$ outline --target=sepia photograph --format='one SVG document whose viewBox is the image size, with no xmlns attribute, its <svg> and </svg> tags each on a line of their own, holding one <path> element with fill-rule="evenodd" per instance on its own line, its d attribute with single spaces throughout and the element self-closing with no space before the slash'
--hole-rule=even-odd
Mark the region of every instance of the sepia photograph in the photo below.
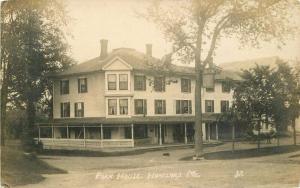
<svg viewBox="0 0 300 188">
<path fill-rule="evenodd" d="M 178 188 L 300 188 L 300 0 L 0 0 L 0 28 L 1 34 L 0 47 L 1 137 L 1 169 L 0 188 Z"/>
</svg>

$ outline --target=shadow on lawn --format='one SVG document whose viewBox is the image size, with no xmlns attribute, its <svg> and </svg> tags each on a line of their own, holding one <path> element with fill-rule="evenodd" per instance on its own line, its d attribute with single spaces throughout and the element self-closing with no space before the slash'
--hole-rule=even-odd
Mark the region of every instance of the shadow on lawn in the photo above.
<svg viewBox="0 0 300 188">
<path fill-rule="evenodd" d="M 268 156 L 279 154 L 289 153 L 297 151 L 300 151 L 300 146 L 288 145 L 285 146 L 274 147 L 270 147 L 262 148 L 258 151 L 257 148 L 241 150 L 236 150 L 233 152 L 230 150 L 214 152 L 212 152 L 204 154 L 204 158 L 208 160 L 228 160 L 239 159 Z M 192 156 L 188 156 L 188 157 L 181 158 L 180 160 L 187 161 L 192 160 Z"/>
<path fill-rule="evenodd" d="M 67 173 L 67 171 L 51 166 L 47 163 L 37 158 L 35 154 L 26 154 L 21 150 L 13 149 L 5 147 L 1 147 L 1 167 L 2 173 L 1 175 L 2 183 L 5 183 L 10 186 L 23 185 L 28 184 L 32 184 L 37 183 L 45 179 L 41 174 L 62 174 Z"/>
</svg>

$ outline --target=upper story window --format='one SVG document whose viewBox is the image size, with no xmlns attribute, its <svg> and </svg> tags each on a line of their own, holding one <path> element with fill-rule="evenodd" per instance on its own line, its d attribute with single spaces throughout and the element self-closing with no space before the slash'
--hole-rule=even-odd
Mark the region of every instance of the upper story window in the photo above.
<svg viewBox="0 0 300 188">
<path fill-rule="evenodd" d="M 61 96 L 63 94 L 69 94 L 69 80 L 61 80 L 60 83 L 60 92 Z"/>
<path fill-rule="evenodd" d="M 214 112 L 214 100 L 205 100 L 205 112 Z"/>
<path fill-rule="evenodd" d="M 108 83 L 107 81 L 108 85 L 108 90 L 116 90 L 117 88 L 117 75 L 115 74 L 109 74 L 107 75 Z"/>
<path fill-rule="evenodd" d="M 126 74 L 120 74 L 119 77 L 119 89 L 122 90 L 128 90 L 128 75 Z"/>
<path fill-rule="evenodd" d="M 119 102 L 120 115 L 127 115 L 128 113 L 128 99 L 120 99 Z"/>
<path fill-rule="evenodd" d="M 61 117 L 70 117 L 70 103 L 68 102 L 64 103 L 61 103 Z"/>
<path fill-rule="evenodd" d="M 206 88 L 206 92 L 214 92 L 215 90 L 215 88 L 213 87 L 211 88 Z"/>
<path fill-rule="evenodd" d="M 221 112 L 228 112 L 229 110 L 229 101 L 227 100 L 222 100 L 221 103 Z"/>
<path fill-rule="evenodd" d="M 135 114 L 147 114 L 147 100 L 143 99 L 136 99 L 134 100 L 135 106 Z"/>
<path fill-rule="evenodd" d="M 160 92 L 165 91 L 165 77 L 155 77 L 154 80 L 154 90 L 157 91 L 162 91 Z"/>
<path fill-rule="evenodd" d="M 86 93 L 87 91 L 87 78 L 79 78 L 78 81 L 78 93 Z"/>
<path fill-rule="evenodd" d="M 229 82 L 227 81 L 223 82 L 222 83 L 222 92 L 226 92 L 229 93 L 231 89 L 231 86 Z"/>
<path fill-rule="evenodd" d="M 111 115 L 117 115 L 117 99 L 108 99 L 108 114 Z"/>
<path fill-rule="evenodd" d="M 191 80 L 189 79 L 181 78 L 181 92 L 186 92 L 190 93 L 191 91 Z"/>
<path fill-rule="evenodd" d="M 146 77 L 144 76 L 139 75 L 135 75 L 134 78 L 134 90 L 139 91 L 145 91 L 146 89 Z"/>
<path fill-rule="evenodd" d="M 77 102 L 79 103 L 75 103 L 75 117 L 84 117 L 84 103 L 82 102 Z"/>
<path fill-rule="evenodd" d="M 166 114 L 166 101 L 164 100 L 155 100 L 155 114 Z"/>
<path fill-rule="evenodd" d="M 176 100 L 176 114 L 192 114 L 192 105 L 191 100 Z"/>
</svg>

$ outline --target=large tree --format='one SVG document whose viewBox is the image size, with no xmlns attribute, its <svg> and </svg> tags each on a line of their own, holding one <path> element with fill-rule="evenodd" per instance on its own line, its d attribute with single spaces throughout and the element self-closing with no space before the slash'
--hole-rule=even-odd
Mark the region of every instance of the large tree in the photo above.
<svg viewBox="0 0 300 188">
<path fill-rule="evenodd" d="M 195 73 L 196 78 L 195 97 L 195 155 L 197 159 L 203 156 L 202 123 L 202 108 L 201 93 L 203 72 L 211 60 L 221 39 L 225 37 L 230 37 L 239 39 L 242 44 L 250 44 L 258 48 L 260 41 L 276 41 L 279 45 L 283 43 L 284 39 L 291 34 L 295 29 L 292 19 L 295 11 L 299 11 L 299 2 L 291 0 L 193 0 L 187 0 L 185 1 L 156 1 L 148 10 L 147 18 L 156 23 L 173 46 L 173 53 L 177 53 L 181 57 L 187 62 L 192 60 L 195 64 Z"/>
<path fill-rule="evenodd" d="M 25 146 L 30 146 L 33 142 L 33 131 L 34 129 L 36 104 L 45 96 L 45 93 L 51 92 L 51 87 L 47 78 L 48 74 L 58 71 L 70 65 L 72 61 L 68 56 L 68 48 L 63 30 L 66 25 L 66 16 L 63 4 L 57 0 L 10 0 L 12 1 L 2 2 L 1 13 L 1 65 L 5 71 L 4 73 L 3 86 L 1 92 L 1 105 L 2 109 L 1 126 L 4 127 L 5 123 L 5 116 L 7 101 L 13 107 L 26 109 L 26 127 L 24 127 L 23 138 Z"/>
</svg>

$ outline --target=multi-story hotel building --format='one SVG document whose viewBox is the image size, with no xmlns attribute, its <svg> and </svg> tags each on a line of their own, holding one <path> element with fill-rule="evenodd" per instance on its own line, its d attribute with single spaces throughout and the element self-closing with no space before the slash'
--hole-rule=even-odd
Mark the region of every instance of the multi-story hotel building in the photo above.
<svg viewBox="0 0 300 188">
<path fill-rule="evenodd" d="M 146 45 L 146 53 L 142 53 L 133 49 L 123 48 L 116 49 L 109 53 L 107 51 L 107 40 L 101 40 L 101 52 L 100 56 L 85 62 L 73 66 L 65 71 L 58 73 L 52 77 L 54 85 L 53 94 L 53 122 L 49 124 L 39 124 L 39 138 L 45 147 L 56 148 L 86 148 L 119 147 L 131 147 L 139 145 L 182 143 L 192 143 L 194 139 L 195 87 L 195 79 L 194 68 L 175 65 L 170 63 L 163 70 L 160 60 L 152 56 L 151 45 Z M 216 140 L 226 138 L 226 134 L 230 129 L 226 123 L 218 122 L 217 116 L 228 109 L 231 103 L 233 91 L 230 87 L 229 80 L 240 80 L 238 74 L 232 71 L 228 71 L 215 67 L 213 88 L 202 88 L 203 130 L 203 140 Z"/>
</svg>

